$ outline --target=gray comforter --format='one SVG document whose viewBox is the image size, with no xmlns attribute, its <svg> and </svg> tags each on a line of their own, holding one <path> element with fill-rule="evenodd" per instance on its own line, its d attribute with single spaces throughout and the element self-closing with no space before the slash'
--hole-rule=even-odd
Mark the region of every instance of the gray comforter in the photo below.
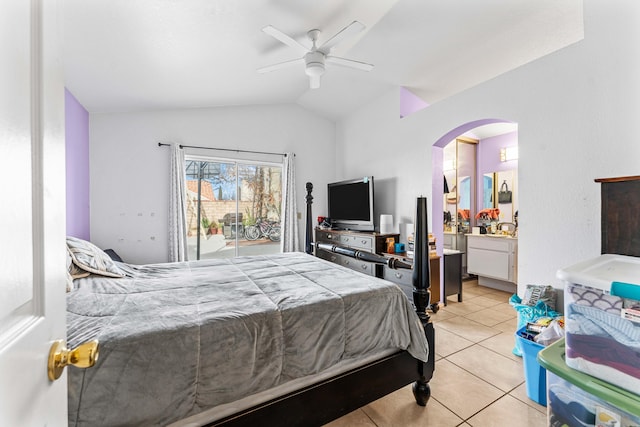
<svg viewBox="0 0 640 427">
<path fill-rule="evenodd" d="M 84 370 L 69 368 L 69 426 L 133 426 L 164 425 L 220 404 L 236 400 L 296 378 L 318 373 L 340 361 L 360 357 L 388 348 L 407 349 L 416 358 L 427 361 L 427 342 L 419 321 L 406 297 L 395 284 L 361 274 L 305 254 L 290 253 L 279 255 L 140 266 L 124 265 L 131 277 L 118 279 L 96 276 L 76 280 L 67 300 L 68 344 L 72 347 L 92 339 L 100 340 L 100 355 L 95 367 Z"/>
</svg>

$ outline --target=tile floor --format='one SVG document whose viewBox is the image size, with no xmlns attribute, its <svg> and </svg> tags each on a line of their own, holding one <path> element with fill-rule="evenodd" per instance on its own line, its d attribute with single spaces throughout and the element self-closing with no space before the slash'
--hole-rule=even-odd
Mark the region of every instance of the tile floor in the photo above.
<svg viewBox="0 0 640 427">
<path fill-rule="evenodd" d="M 409 385 L 329 424 L 325 427 L 340 427 L 435 426 L 439 427 L 468 426 L 486 427 L 497 426 L 518 426 L 539 427 L 546 426 L 546 408 L 529 399 L 526 394 L 523 365 L 522 359 L 512 354 L 517 324 L 516 310 L 507 302 L 511 294 L 480 286 L 473 280 L 463 282 L 463 302 L 459 303 L 455 295 L 448 298 L 447 305 L 431 316 L 435 329 L 436 370 L 430 383 L 432 394 L 426 408 L 416 405 Z"/>
</svg>

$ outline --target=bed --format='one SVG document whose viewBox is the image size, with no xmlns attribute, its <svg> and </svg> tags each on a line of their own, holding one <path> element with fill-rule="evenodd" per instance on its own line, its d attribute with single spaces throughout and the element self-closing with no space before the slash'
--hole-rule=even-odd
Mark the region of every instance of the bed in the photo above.
<svg viewBox="0 0 640 427">
<path fill-rule="evenodd" d="M 417 404 L 425 405 L 430 395 L 428 383 L 434 371 L 433 328 L 426 313 L 428 291 L 421 267 L 419 260 L 413 270 L 418 286 L 414 293 L 418 314 L 403 292 L 393 283 L 366 276 L 304 253 L 295 253 L 149 265 L 131 265 L 111 260 L 87 242 L 68 239 L 74 280 L 67 299 L 68 344 L 72 348 L 91 339 L 100 341 L 100 353 L 94 367 L 86 369 L 69 368 L 69 426 L 113 426 L 322 425 L 412 382 Z M 373 262 L 389 262 L 374 254 L 353 253 L 353 257 L 367 257 Z M 312 199 L 308 185 L 308 219 Z"/>
</svg>

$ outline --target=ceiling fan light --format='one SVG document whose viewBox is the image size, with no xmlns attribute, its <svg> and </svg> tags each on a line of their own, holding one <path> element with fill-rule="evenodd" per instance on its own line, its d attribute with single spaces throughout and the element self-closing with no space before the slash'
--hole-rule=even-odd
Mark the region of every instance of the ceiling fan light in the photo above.
<svg viewBox="0 0 640 427">
<path fill-rule="evenodd" d="M 305 70 L 305 72 L 308 76 L 312 77 L 316 76 L 320 76 L 324 73 L 325 69 L 324 64 L 319 62 L 310 62 L 312 63 L 307 63 Z"/>
<path fill-rule="evenodd" d="M 310 88 L 312 89 L 316 89 L 320 87 L 320 82 L 321 76 L 319 75 L 317 76 L 310 76 L 309 81 L 310 79 Z"/>
</svg>

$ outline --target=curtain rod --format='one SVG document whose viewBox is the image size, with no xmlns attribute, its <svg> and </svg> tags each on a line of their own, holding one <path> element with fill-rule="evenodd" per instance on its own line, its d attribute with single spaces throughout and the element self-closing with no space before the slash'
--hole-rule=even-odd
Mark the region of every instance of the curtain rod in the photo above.
<svg viewBox="0 0 640 427">
<path fill-rule="evenodd" d="M 179 148 L 183 149 L 184 148 L 207 149 L 213 150 L 238 152 L 260 154 L 274 155 L 278 155 L 286 157 L 288 155 L 285 153 L 266 152 L 258 151 L 244 150 L 234 149 L 230 149 L 210 147 L 195 146 L 183 145 L 179 145 Z M 158 142 L 158 146 L 171 146 L 171 144 L 164 143 Z M 295 154 L 292 155 L 295 157 Z"/>
</svg>

